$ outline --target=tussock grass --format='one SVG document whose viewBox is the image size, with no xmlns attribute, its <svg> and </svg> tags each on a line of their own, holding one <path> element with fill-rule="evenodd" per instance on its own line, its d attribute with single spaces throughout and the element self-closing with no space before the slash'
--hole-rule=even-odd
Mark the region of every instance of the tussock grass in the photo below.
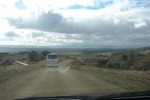
<svg viewBox="0 0 150 100">
<path fill-rule="evenodd" d="M 76 70 L 81 72 L 82 73 L 90 75 L 108 83 L 113 84 L 122 88 L 126 89 L 128 91 L 138 91 L 149 90 L 150 88 L 150 71 L 142 71 L 126 70 L 122 70 L 110 69 L 102 68 L 100 69 L 96 67 L 90 66 L 92 67 L 87 66 L 89 67 L 85 67 L 81 66 L 83 67 L 72 67 L 72 70 Z"/>
</svg>

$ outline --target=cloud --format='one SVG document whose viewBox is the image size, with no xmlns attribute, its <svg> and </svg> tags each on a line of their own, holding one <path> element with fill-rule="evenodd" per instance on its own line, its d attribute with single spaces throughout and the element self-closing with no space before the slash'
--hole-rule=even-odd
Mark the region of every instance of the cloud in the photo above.
<svg viewBox="0 0 150 100">
<path fill-rule="evenodd" d="M 145 37 L 149 37 L 150 31 L 150 12 L 148 4 L 150 4 L 150 1 L 128 0 L 115 0 L 110 2 L 110 0 L 69 0 L 61 0 L 63 1 L 58 0 L 54 1 L 55 0 L 48 0 L 43 2 L 43 0 L 34 0 L 30 1 L 26 0 L 21 1 L 17 0 L 7 4 L 7 2 L 3 2 L 0 5 L 0 19 L 4 24 L 0 25 L 4 28 L 0 29 L 1 34 L 0 40 L 9 38 L 14 37 L 11 41 L 25 45 L 29 44 L 36 45 L 70 45 L 68 46 L 74 45 L 79 46 L 83 45 L 86 47 L 91 47 L 95 45 L 95 47 L 104 46 L 121 46 L 128 45 L 132 46 L 143 45 L 150 45 L 147 41 L 149 40 Z M 14 38 L 19 36 L 22 36 L 16 39 Z M 13 31 L 6 32 L 11 29 Z M 26 7 L 23 10 L 22 7 Z"/>
<path fill-rule="evenodd" d="M 144 17 L 136 16 L 139 18 L 134 18 L 133 19 L 134 15 L 130 13 L 131 14 L 129 17 L 128 13 L 130 12 L 125 12 L 121 15 L 116 15 L 112 14 L 108 15 L 106 14 L 98 16 L 92 19 L 82 19 L 78 20 L 71 18 L 65 18 L 60 14 L 52 12 L 49 11 L 48 13 L 44 13 L 44 12 L 37 18 L 22 19 L 22 18 L 17 19 L 9 18 L 7 19 L 10 25 L 14 26 L 19 29 L 35 29 L 43 31 L 59 33 L 72 34 L 93 34 L 97 33 L 102 34 L 129 34 L 133 33 L 137 34 L 139 30 L 138 28 L 141 28 L 142 31 L 149 30 L 150 27 L 146 24 L 149 23 L 149 20 L 144 20 L 148 18 L 142 18 Z M 141 13 L 137 12 L 139 13 L 134 13 L 140 15 Z"/>
<path fill-rule="evenodd" d="M 38 18 L 30 18 L 26 20 L 21 18 L 17 19 L 10 18 L 6 19 L 9 21 L 10 25 L 17 27 L 15 28 L 24 29 L 34 29 L 48 31 L 52 31 L 56 32 L 54 31 L 58 32 L 57 31 L 59 32 L 59 28 L 63 25 L 61 21 L 63 21 L 63 18 L 60 14 L 48 12 L 49 13 L 45 13 L 41 14 Z"/>
<path fill-rule="evenodd" d="M 60 0 L 62 1 L 58 0 L 45 0 L 43 3 L 43 0 L 31 0 L 33 1 L 22 0 L 23 4 L 28 7 L 30 8 L 31 7 L 35 7 L 35 5 L 37 5 L 42 8 L 48 7 L 49 6 L 53 7 L 66 8 L 72 5 L 76 5 L 75 4 L 77 5 L 86 6 L 95 6 L 96 5 L 96 1 L 98 0 L 81 0 L 83 1 L 77 0 Z"/>
<path fill-rule="evenodd" d="M 5 33 L 5 37 L 19 37 L 19 35 L 12 31 L 7 32 Z"/>
<path fill-rule="evenodd" d="M 31 32 L 31 37 L 35 38 L 38 37 L 45 37 L 47 35 L 45 33 L 41 32 L 33 32 L 32 34 Z"/>
<path fill-rule="evenodd" d="M 146 36 L 142 35 L 137 35 L 139 36 L 134 36 L 134 37 L 129 39 L 130 42 L 133 43 L 138 44 L 136 43 L 143 45 L 143 44 L 146 45 L 150 45 L 150 35 L 144 35 Z"/>
<path fill-rule="evenodd" d="M 135 28 L 137 28 L 147 26 L 145 22 L 140 23 L 136 24 L 135 23 Z"/>
</svg>

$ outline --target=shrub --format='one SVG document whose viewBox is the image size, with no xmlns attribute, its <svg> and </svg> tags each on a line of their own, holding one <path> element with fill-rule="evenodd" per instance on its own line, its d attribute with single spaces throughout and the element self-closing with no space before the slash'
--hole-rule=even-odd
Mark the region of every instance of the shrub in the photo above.
<svg viewBox="0 0 150 100">
<path fill-rule="evenodd" d="M 46 56 L 50 53 L 49 51 L 45 50 L 41 52 L 41 55 Z"/>
<path fill-rule="evenodd" d="M 125 69 L 140 70 L 146 70 L 150 69 L 150 54 L 145 55 L 141 54 L 136 51 L 128 51 L 130 52 L 118 53 L 117 55 L 117 53 L 114 55 L 112 55 L 108 62 L 105 66 L 107 68 L 121 69 Z"/>
<path fill-rule="evenodd" d="M 29 60 L 34 62 L 39 61 L 38 57 L 38 53 L 34 51 L 32 51 L 28 54 L 28 58 Z"/>
<path fill-rule="evenodd" d="M 121 57 L 122 60 L 127 61 L 128 57 L 128 56 L 123 54 Z"/>
<path fill-rule="evenodd" d="M 2 66 L 12 65 L 12 61 L 8 60 L 5 60 L 4 62 L 0 64 Z"/>
<path fill-rule="evenodd" d="M 101 59 L 97 61 L 96 67 L 103 67 L 107 64 L 108 60 L 109 59 Z"/>
</svg>

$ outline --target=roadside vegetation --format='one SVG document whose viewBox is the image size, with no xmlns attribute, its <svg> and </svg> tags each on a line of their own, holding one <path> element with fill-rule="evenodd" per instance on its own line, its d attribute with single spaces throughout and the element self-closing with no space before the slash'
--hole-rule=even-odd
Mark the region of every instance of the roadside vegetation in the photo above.
<svg viewBox="0 0 150 100">
<path fill-rule="evenodd" d="M 20 61 L 26 63 L 30 64 L 29 63 L 37 62 L 41 61 L 46 60 L 47 53 L 48 54 L 51 52 L 44 50 L 43 51 L 39 53 L 34 51 L 29 52 L 25 51 L 16 53 L 11 53 L 1 52 L 0 55 L 0 66 L 4 66 L 15 65 L 15 61 Z"/>
<path fill-rule="evenodd" d="M 21 61 L 27 61 L 28 52 L 20 52 L 15 54 L 11 53 L 9 53 L 1 52 L 0 55 L 0 66 L 6 66 L 13 65 L 14 64 L 16 60 Z"/>
<path fill-rule="evenodd" d="M 138 52 L 140 51 L 129 51 L 127 52 L 121 53 L 117 53 L 112 55 L 109 60 L 105 66 L 107 68 L 121 69 L 130 70 L 130 69 L 133 70 L 144 70 L 142 71 L 149 70 L 150 68 L 150 53 L 144 54 Z"/>
<path fill-rule="evenodd" d="M 130 51 L 117 53 L 105 54 L 97 54 L 89 55 L 87 54 L 83 56 L 84 55 L 80 55 L 74 56 L 73 55 L 67 56 L 71 58 L 74 57 L 74 60 L 73 60 L 71 65 L 74 67 L 76 66 L 79 67 L 83 67 L 88 66 L 92 67 L 107 68 L 122 70 L 141 70 L 145 71 L 150 69 L 150 52 L 144 53 L 144 51 L 138 50 L 134 50 Z"/>
<path fill-rule="evenodd" d="M 80 56 L 76 57 L 70 54 L 69 58 L 73 57 L 71 65 L 71 69 L 83 73 L 81 74 L 90 75 L 94 78 L 98 78 L 100 80 L 114 85 L 123 88 L 128 91 L 144 91 L 150 89 L 150 52 L 143 50 L 134 50 L 130 51 L 117 53 L 106 54 L 102 54 L 88 55 L 88 54 Z"/>
<path fill-rule="evenodd" d="M 150 50 L 132 50 L 130 51 L 114 53 L 103 53 L 85 54 L 79 53 L 59 54 L 59 56 L 60 60 L 65 59 L 72 59 L 71 67 L 96 67 L 101 69 L 104 68 L 108 68 L 122 70 L 140 70 L 145 71 L 150 69 Z M 33 51 L 29 52 L 25 51 L 14 54 L 2 52 L 0 54 L 0 66 L 5 66 L 14 65 L 15 63 L 15 61 L 19 61 L 30 64 L 39 62 L 47 59 L 46 58 L 46 57 L 50 52 L 46 50 L 43 50 L 43 51 L 39 53 L 40 52 Z"/>
</svg>

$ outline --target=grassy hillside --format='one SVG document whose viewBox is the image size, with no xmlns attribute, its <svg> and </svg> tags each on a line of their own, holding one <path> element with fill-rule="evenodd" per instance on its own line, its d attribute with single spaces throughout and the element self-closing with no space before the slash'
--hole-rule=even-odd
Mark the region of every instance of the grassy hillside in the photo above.
<svg viewBox="0 0 150 100">
<path fill-rule="evenodd" d="M 123 69 L 125 69 L 130 70 L 128 69 L 137 70 L 149 70 L 150 68 L 150 53 L 145 53 L 147 54 L 141 53 L 138 51 L 127 51 L 129 52 L 119 53 L 113 54 L 109 59 L 109 60 L 105 66 L 107 68 Z"/>
<path fill-rule="evenodd" d="M 117 53 L 105 54 L 99 54 L 95 55 L 97 54 L 90 55 L 86 54 L 88 55 L 79 55 L 79 54 L 75 56 L 74 54 L 74 59 L 72 63 L 72 66 L 76 66 L 80 67 L 87 66 L 92 66 L 102 68 L 108 68 L 117 69 L 122 70 L 120 69 L 131 70 L 149 70 L 150 68 L 150 52 L 143 50 L 134 50 L 130 51 Z M 72 57 L 72 55 L 67 55 L 68 57 Z"/>
<path fill-rule="evenodd" d="M 0 55 L 0 66 L 4 66 L 11 65 L 15 63 L 15 61 L 19 60 L 25 62 L 23 61 L 27 62 L 28 54 L 27 52 L 22 53 L 24 52 L 16 53 L 9 53 L 1 52 Z"/>
</svg>

